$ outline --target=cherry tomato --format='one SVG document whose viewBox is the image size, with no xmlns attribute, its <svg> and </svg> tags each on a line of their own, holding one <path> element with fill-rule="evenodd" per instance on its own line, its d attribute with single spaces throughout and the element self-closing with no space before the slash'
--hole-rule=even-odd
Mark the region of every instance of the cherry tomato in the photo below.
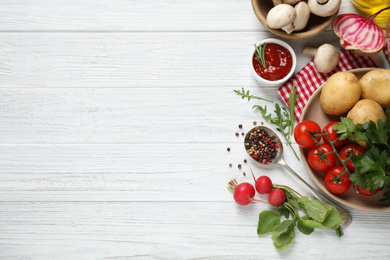
<svg viewBox="0 0 390 260">
<path fill-rule="evenodd" d="M 366 196 L 372 196 L 376 194 L 379 190 L 379 188 L 375 189 L 374 193 L 371 194 L 369 189 L 365 189 L 363 190 L 361 189 L 361 185 L 359 185 L 357 186 L 358 190 L 358 193 Z"/>
<path fill-rule="evenodd" d="M 326 130 L 329 136 L 330 140 L 334 142 L 339 136 L 333 128 L 333 125 L 337 124 L 339 122 L 335 121 L 333 122 L 331 122 L 324 127 L 322 131 L 323 134 L 325 134 L 325 129 Z M 338 140 L 338 141 L 334 143 L 335 148 L 341 147 L 343 145 L 349 140 L 347 139 L 343 140 Z M 323 141 L 328 144 L 330 144 L 330 142 L 327 136 L 325 135 L 323 137 Z"/>
<path fill-rule="evenodd" d="M 332 193 L 337 194 L 341 194 L 345 192 L 350 188 L 351 184 L 351 182 L 348 175 L 345 171 L 344 167 L 340 166 L 335 166 L 331 168 L 326 172 L 324 180 L 326 188 Z"/>
<path fill-rule="evenodd" d="M 329 169 L 335 165 L 337 160 L 337 155 L 333 152 L 333 148 L 328 144 L 324 144 L 324 143 L 314 147 L 309 151 L 308 156 L 308 161 L 311 167 L 316 170 L 319 171 L 325 171 Z"/>
<path fill-rule="evenodd" d="M 355 171 L 355 165 L 354 167 L 350 158 L 353 155 L 357 155 L 361 153 L 365 154 L 365 148 L 362 147 L 358 145 L 354 144 L 351 143 L 344 146 L 343 146 L 339 152 L 339 156 L 344 160 L 348 160 L 346 161 L 346 165 L 349 171 L 352 173 Z"/>
<path fill-rule="evenodd" d="M 303 121 L 298 124 L 297 125 L 294 130 L 294 138 L 296 142 L 299 146 L 304 148 L 308 148 L 312 147 L 317 144 L 314 139 L 312 135 L 308 132 L 320 134 L 321 133 L 321 129 L 319 125 L 315 122 L 314 121 L 306 120 L 307 121 Z M 315 138 L 318 143 L 321 139 L 321 136 L 319 136 Z"/>
</svg>

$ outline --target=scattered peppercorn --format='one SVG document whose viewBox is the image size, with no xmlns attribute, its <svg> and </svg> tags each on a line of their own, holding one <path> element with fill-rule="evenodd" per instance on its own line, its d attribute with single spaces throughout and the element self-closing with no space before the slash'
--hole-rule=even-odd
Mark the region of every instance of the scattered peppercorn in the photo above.
<svg viewBox="0 0 390 260">
<path fill-rule="evenodd" d="M 229 167 L 232 167 L 232 164 L 230 162 Z"/>
<path fill-rule="evenodd" d="M 246 176 L 246 174 L 247 173 L 243 172 L 243 176 Z"/>
<path fill-rule="evenodd" d="M 247 163 L 247 159 L 242 160 L 245 162 L 243 163 Z"/>
<path fill-rule="evenodd" d="M 236 132 L 235 135 L 238 136 L 239 136 L 239 133 Z"/>
<path fill-rule="evenodd" d="M 239 128 L 241 129 L 242 128 L 242 124 L 239 124 Z"/>
<path fill-rule="evenodd" d="M 240 134 L 243 136 L 246 134 L 243 132 Z"/>
<path fill-rule="evenodd" d="M 257 127 L 250 131 L 248 136 L 245 142 L 245 147 L 247 152 L 253 159 L 262 164 L 271 163 L 276 156 L 278 152 L 278 147 L 280 147 L 280 142 L 276 142 L 276 138 L 274 135 L 270 135 L 266 130 L 259 127 Z"/>
<path fill-rule="evenodd" d="M 255 125 L 256 127 L 257 123 L 256 121 L 255 121 L 253 121 L 253 125 Z"/>
<path fill-rule="evenodd" d="M 238 168 L 241 169 L 242 165 L 241 167 L 241 164 L 238 164 Z"/>
<path fill-rule="evenodd" d="M 230 148 L 227 148 L 227 151 L 230 151 Z"/>
</svg>

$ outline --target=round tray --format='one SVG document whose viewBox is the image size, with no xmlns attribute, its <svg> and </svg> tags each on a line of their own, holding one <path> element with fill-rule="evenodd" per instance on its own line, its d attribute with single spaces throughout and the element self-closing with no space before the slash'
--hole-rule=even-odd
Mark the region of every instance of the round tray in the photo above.
<svg viewBox="0 0 390 260">
<path fill-rule="evenodd" d="M 308 163 L 307 156 L 310 149 L 308 148 L 300 148 L 300 152 L 302 160 L 311 178 L 319 188 L 331 198 L 340 203 L 353 208 L 366 211 L 386 211 L 390 210 L 390 204 L 378 201 L 383 197 L 383 190 L 372 196 L 358 195 L 352 185 L 346 193 L 338 195 L 330 193 L 326 188 L 324 184 L 324 177 L 326 172 L 321 172 L 313 170 Z M 319 102 L 322 86 L 313 93 L 313 94 L 304 108 L 300 121 L 310 120 L 317 122 L 322 129 L 327 123 L 334 121 L 339 121 L 340 116 L 333 116 L 325 114 L 322 109 Z M 363 69 L 359 69 L 349 70 L 353 73 L 360 79 L 364 74 L 376 68 L 365 68 Z"/>
</svg>

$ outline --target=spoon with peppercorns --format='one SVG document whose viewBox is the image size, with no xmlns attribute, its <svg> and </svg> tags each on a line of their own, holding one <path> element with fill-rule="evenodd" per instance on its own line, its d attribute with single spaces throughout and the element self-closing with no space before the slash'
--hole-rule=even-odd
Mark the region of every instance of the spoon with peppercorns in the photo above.
<svg viewBox="0 0 390 260">
<path fill-rule="evenodd" d="M 263 166 L 271 166 L 277 164 L 287 169 L 289 173 L 303 184 L 316 198 L 325 203 L 333 205 L 340 213 L 342 220 L 341 227 L 346 228 L 350 225 L 352 221 L 352 217 L 349 212 L 339 206 L 336 205 L 329 200 L 318 191 L 309 184 L 284 162 L 282 155 L 283 153 L 283 145 L 279 138 L 274 131 L 267 127 L 261 126 L 256 126 L 249 131 L 246 135 L 244 141 L 245 148 L 248 154 L 252 159 L 258 163 Z"/>
</svg>

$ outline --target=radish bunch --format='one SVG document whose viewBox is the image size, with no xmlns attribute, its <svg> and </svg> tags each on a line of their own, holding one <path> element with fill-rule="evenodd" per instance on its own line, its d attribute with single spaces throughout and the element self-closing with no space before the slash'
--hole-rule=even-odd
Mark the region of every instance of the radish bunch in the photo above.
<svg viewBox="0 0 390 260">
<path fill-rule="evenodd" d="M 228 183 L 228 189 L 233 190 L 233 197 L 236 202 L 240 205 L 247 205 L 254 201 L 262 202 L 267 203 L 267 202 L 258 199 L 254 199 L 255 193 L 255 189 L 260 194 L 264 195 L 269 194 L 268 199 L 268 203 L 276 207 L 282 205 L 285 201 L 286 197 L 284 191 L 278 188 L 274 188 L 274 187 L 270 178 L 266 176 L 261 176 L 256 179 L 254 175 L 252 170 L 251 170 L 255 183 L 255 188 L 251 183 L 245 182 L 238 184 L 236 180 L 233 180 Z"/>
</svg>

